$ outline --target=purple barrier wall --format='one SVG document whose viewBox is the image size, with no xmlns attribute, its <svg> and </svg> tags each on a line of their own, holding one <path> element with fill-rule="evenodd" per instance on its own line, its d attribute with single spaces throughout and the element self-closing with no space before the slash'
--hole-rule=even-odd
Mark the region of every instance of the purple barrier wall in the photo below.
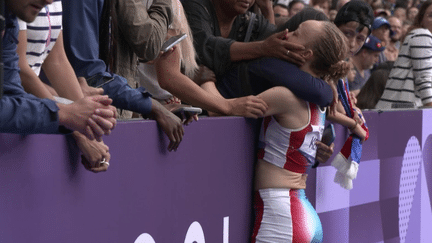
<svg viewBox="0 0 432 243">
<path fill-rule="evenodd" d="M 201 233 L 208 242 L 228 242 L 228 232 L 230 242 L 245 242 L 249 235 L 251 196 L 254 154 L 253 150 L 254 132 L 256 122 L 238 118 L 221 118 L 217 119 L 204 119 L 185 128 L 186 134 L 180 148 L 175 152 L 170 153 L 165 150 L 169 142 L 164 135 L 160 134 L 154 121 L 125 122 L 120 123 L 111 136 L 106 138 L 112 157 L 110 169 L 107 173 L 94 174 L 85 170 L 79 163 L 77 149 L 69 143 L 64 136 L 52 135 L 42 135 L 22 136 L 6 134 L 0 134 L 0 243 L 37 242 L 69 242 L 73 243 L 96 242 L 148 242 L 149 235 L 157 242 L 200 242 Z"/>
<path fill-rule="evenodd" d="M 70 139 L 59 135 L 35 135 L 27 136 L 0 134 L 0 242 L 12 243 L 29 242 L 133 242 L 138 243 L 201 242 L 248 242 L 251 225 L 251 197 L 254 156 L 254 143 L 257 125 L 256 121 L 232 117 L 228 118 L 203 118 L 187 127 L 183 142 L 177 152 L 167 152 L 168 139 L 157 129 L 154 121 L 138 121 L 120 122 L 113 134 L 105 139 L 113 156 L 109 172 L 96 174 L 86 171 L 79 163 L 78 149 Z M 319 214 L 324 228 L 324 242 L 428 242 L 432 237 L 430 226 L 432 222 L 431 202 L 428 189 L 432 187 L 432 127 L 428 125 L 432 120 L 432 111 L 426 110 L 377 113 L 369 112 L 365 113 L 372 136 L 365 144 L 357 178 L 350 192 L 333 183 L 334 168 L 323 164 L 308 177 L 307 195 Z M 336 125 L 337 137 L 335 151 L 340 150 L 347 135 L 345 130 Z"/>
</svg>

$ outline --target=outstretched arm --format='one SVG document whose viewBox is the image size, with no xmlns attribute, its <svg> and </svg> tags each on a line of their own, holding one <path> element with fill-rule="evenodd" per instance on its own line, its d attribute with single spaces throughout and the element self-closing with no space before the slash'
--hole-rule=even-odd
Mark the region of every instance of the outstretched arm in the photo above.
<svg viewBox="0 0 432 243">
<path fill-rule="evenodd" d="M 283 36 L 288 32 L 284 31 L 271 35 L 276 28 L 261 16 L 257 16 L 259 25 L 258 30 L 253 30 L 259 33 L 258 40 L 266 40 L 260 41 L 243 42 L 243 40 L 231 39 L 221 35 L 220 31 L 217 24 L 217 17 L 213 16 L 214 8 L 211 2 L 196 0 L 188 0 L 183 3 L 193 35 L 195 46 L 199 59 L 203 64 L 211 69 L 218 75 L 223 74 L 231 68 L 233 62 L 245 60 L 250 60 L 263 57 L 272 57 L 279 58 L 299 64 L 303 64 L 304 60 L 292 51 L 304 48 L 303 46 L 293 44 L 283 40 Z M 287 50 L 291 51 L 287 56 Z"/>
<path fill-rule="evenodd" d="M 77 78 L 74 71 L 67 58 L 66 54 L 64 50 L 63 39 L 63 35 L 61 31 L 53 48 L 43 63 L 42 68 L 45 74 L 53 87 L 60 96 L 74 101 L 84 97 L 82 92 Z"/>
<path fill-rule="evenodd" d="M 160 86 L 182 100 L 192 105 L 200 107 L 213 112 L 221 113 L 225 115 L 233 115 L 246 116 L 256 118 L 263 115 L 267 107 L 264 101 L 258 98 L 253 96 L 236 99 L 232 99 L 228 100 L 217 94 L 206 91 L 180 72 L 180 58 L 178 49 L 174 47 L 174 50 L 164 54 L 156 61 L 155 65 Z"/>
</svg>

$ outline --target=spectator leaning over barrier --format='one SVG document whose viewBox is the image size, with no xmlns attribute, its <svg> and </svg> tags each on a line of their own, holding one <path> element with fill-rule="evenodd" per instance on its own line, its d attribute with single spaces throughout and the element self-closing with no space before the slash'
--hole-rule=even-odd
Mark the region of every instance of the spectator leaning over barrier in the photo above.
<svg viewBox="0 0 432 243">
<path fill-rule="evenodd" d="M 6 9 L 6 27 L 2 41 L 4 69 L 4 93 L 3 97 L 0 101 L 0 132 L 5 133 L 18 133 L 22 134 L 41 133 L 56 133 L 60 134 L 69 132 L 65 128 L 78 131 L 85 135 L 90 139 L 95 139 L 100 140 L 104 134 L 109 134 L 116 124 L 114 107 L 109 106 L 112 101 L 106 96 L 98 96 L 82 98 L 77 101 L 67 105 L 58 103 L 48 99 L 39 99 L 32 95 L 26 93 L 21 85 L 18 63 L 19 58 L 16 52 L 19 28 L 18 29 L 17 17 L 27 22 L 32 22 L 36 17 L 40 10 L 46 5 L 53 2 L 49 0 L 5 0 Z"/>
<path fill-rule="evenodd" d="M 69 99 L 69 101 L 75 101 L 84 97 L 76 76 L 64 52 L 62 30 L 62 7 L 61 0 L 56 0 L 51 4 L 47 5 L 38 15 L 35 21 L 29 24 L 21 20 L 18 21 L 20 28 L 17 51 L 20 56 L 19 64 L 21 81 L 24 88 L 27 92 L 31 93 L 40 98 L 47 98 L 55 101 L 55 97 L 50 92 L 46 85 L 39 78 L 40 71 L 43 70 L 50 83 L 55 89 L 55 93 L 61 97 Z M 82 163 L 88 168 L 95 172 L 104 171 L 108 168 L 110 157 L 109 148 L 101 141 L 90 140 L 80 133 L 75 131 L 72 134 L 78 146 L 83 154 L 82 159 Z M 100 161 L 104 161 L 103 166 L 96 168 L 93 167 Z M 99 94 L 103 94 L 103 89 L 95 90 Z"/>
<path fill-rule="evenodd" d="M 107 29 L 109 22 L 102 22 L 103 7 L 109 7 L 109 3 L 104 5 L 104 0 L 62 0 L 63 6 L 63 22 L 64 46 L 69 60 L 77 76 L 85 78 L 89 85 L 95 87 L 99 86 L 104 89 L 104 93 L 113 99 L 113 105 L 119 108 L 131 111 L 154 118 L 170 140 L 168 151 L 176 150 L 182 140 L 184 132 L 180 119 L 170 112 L 150 96 L 143 88 L 133 89 L 129 86 L 125 78 L 114 73 L 109 72 L 104 61 L 99 56 L 109 53 L 102 53 L 98 50 L 103 49 L 101 42 L 108 38 L 98 39 L 102 27 L 101 23 L 105 23 Z M 124 67 L 125 72 L 132 72 L 131 65 L 136 67 L 137 59 L 134 53 L 139 53 L 144 60 L 151 60 L 157 57 L 168 30 L 168 26 L 172 21 L 172 14 L 169 0 L 158 0 L 153 3 L 154 10 L 147 12 L 144 1 L 118 1 L 119 12 L 124 10 L 124 5 L 131 4 L 137 5 L 133 12 L 123 14 L 125 25 L 130 24 L 129 28 L 121 29 L 122 33 L 129 36 L 124 41 L 129 39 L 137 41 L 136 45 L 141 49 L 134 52 L 133 47 L 124 42 L 112 43 L 118 46 L 117 52 L 113 53 L 118 59 L 120 67 Z M 111 40 L 118 39 L 114 36 L 120 32 L 114 32 Z M 138 23 L 148 23 L 145 29 Z"/>
<path fill-rule="evenodd" d="M 353 82 L 349 84 L 350 91 L 355 97 L 360 91 L 363 86 L 370 77 L 373 66 L 378 62 L 380 53 L 385 50 L 385 48 L 379 39 L 372 35 L 370 35 L 366 40 L 363 46 L 359 52 L 358 52 L 351 58 L 356 70 L 356 75 Z"/>
<path fill-rule="evenodd" d="M 424 2 L 421 6 L 411 29 L 405 38 L 398 56 L 391 71 L 383 94 L 376 106 L 377 109 L 406 108 L 415 108 L 423 106 L 432 106 L 432 33 L 432 22 L 431 18 L 432 14 L 432 1 L 429 0 Z"/>
<path fill-rule="evenodd" d="M 178 0 L 171 0 L 173 9 L 173 21 L 167 35 L 178 35 L 182 33 L 187 33 L 188 35 L 185 40 L 178 44 L 175 49 L 172 56 L 170 51 L 162 56 L 154 63 L 141 63 L 137 70 L 142 74 L 138 75 L 140 83 L 145 87 L 152 87 L 155 93 L 159 94 L 163 94 L 167 97 L 173 97 L 172 94 L 189 104 L 203 108 L 209 111 L 225 115 L 245 116 L 255 118 L 262 116 L 266 109 L 266 104 L 260 99 L 254 96 L 229 99 L 214 95 L 204 90 L 190 79 L 195 77 L 197 66 L 195 59 L 195 51 L 193 45 L 192 35 L 181 4 Z"/>
<path fill-rule="evenodd" d="M 315 78 L 306 73 L 296 71 L 291 64 L 284 61 L 290 61 L 298 64 L 305 60 L 293 50 L 303 50 L 301 45 L 292 44 L 283 39 L 288 30 L 275 33 L 275 27 L 267 22 L 262 16 L 253 17 L 247 10 L 249 5 L 237 1 L 207 0 L 191 0 L 183 2 L 194 37 L 194 41 L 199 60 L 202 64 L 210 68 L 216 75 L 218 89 L 224 97 L 231 98 L 260 93 L 266 89 L 275 86 L 286 86 L 297 95 L 303 99 L 325 106 L 329 105 L 332 99 L 332 90 L 324 81 Z M 313 9 L 305 9 L 287 22 L 284 28 L 290 24 L 297 25 L 306 19 L 327 19 L 323 13 Z M 251 31 L 249 41 L 245 42 L 248 25 Z M 254 21 L 249 26 L 249 20 L 254 17 Z M 302 75 L 302 82 L 298 81 Z"/>
</svg>

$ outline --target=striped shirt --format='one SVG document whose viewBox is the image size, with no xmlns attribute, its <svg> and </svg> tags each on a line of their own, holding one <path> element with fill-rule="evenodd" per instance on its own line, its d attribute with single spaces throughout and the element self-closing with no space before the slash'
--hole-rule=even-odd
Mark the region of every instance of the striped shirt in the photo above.
<svg viewBox="0 0 432 243">
<path fill-rule="evenodd" d="M 401 48 L 397 59 L 389 75 L 384 92 L 375 108 L 378 109 L 391 109 L 393 104 L 400 104 L 405 105 L 413 104 L 415 108 L 431 102 L 432 102 L 432 33 L 427 29 L 420 28 L 412 31 L 407 35 Z"/>
<path fill-rule="evenodd" d="M 44 61 L 53 47 L 62 29 L 62 4 L 61 0 L 54 0 L 54 2 L 48 5 L 40 11 L 34 22 L 29 23 L 19 20 L 19 26 L 20 30 L 26 30 L 27 36 L 27 49 L 26 54 L 28 63 L 38 76 L 39 75 L 41 67 Z"/>
</svg>

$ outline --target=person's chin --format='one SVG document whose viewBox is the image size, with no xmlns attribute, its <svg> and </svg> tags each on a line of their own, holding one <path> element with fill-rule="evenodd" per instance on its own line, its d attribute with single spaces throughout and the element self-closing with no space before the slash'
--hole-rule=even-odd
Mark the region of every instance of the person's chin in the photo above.
<svg viewBox="0 0 432 243">
<path fill-rule="evenodd" d="M 34 21 L 36 17 L 37 16 L 21 16 L 23 17 L 18 16 L 20 19 L 28 23 L 30 23 Z"/>
<path fill-rule="evenodd" d="M 36 18 L 39 12 L 40 11 L 30 11 L 25 13 L 24 13 L 20 15 L 17 14 L 18 18 L 19 18 L 24 21 L 28 23 L 29 23 L 33 22 Z"/>
</svg>

